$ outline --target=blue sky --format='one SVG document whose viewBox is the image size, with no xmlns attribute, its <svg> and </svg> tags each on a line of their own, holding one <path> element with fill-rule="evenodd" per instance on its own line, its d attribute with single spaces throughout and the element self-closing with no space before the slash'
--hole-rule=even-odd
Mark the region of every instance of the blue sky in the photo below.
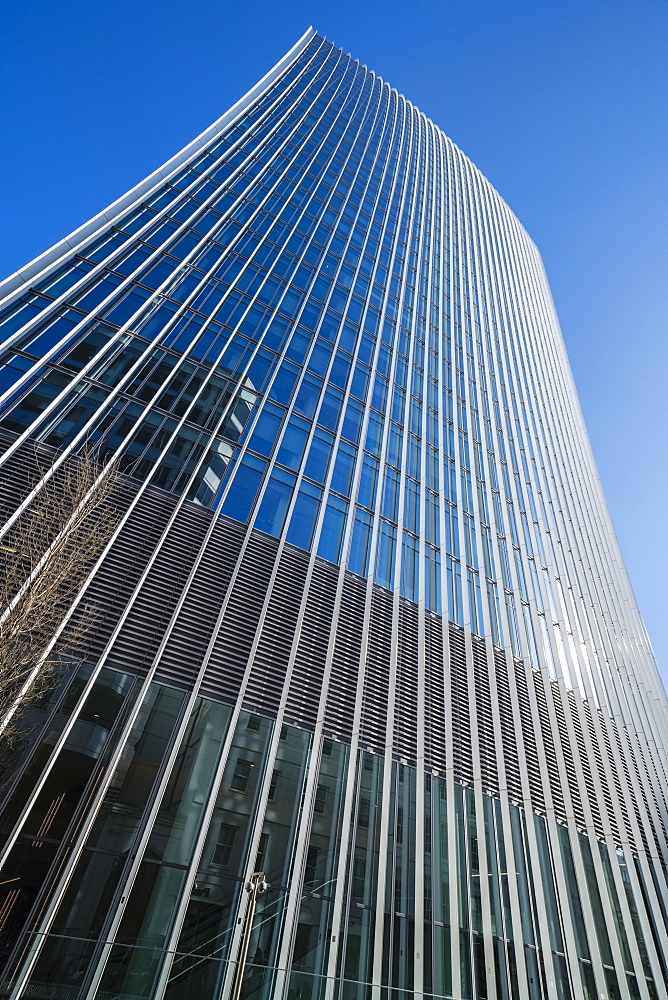
<svg viewBox="0 0 668 1000">
<path fill-rule="evenodd" d="M 104 3 L 5 0 L 2 17 L 3 52 L 0 123 L 5 148 L 0 167 L 0 277 L 11 272 L 82 223 L 156 167 L 223 112 L 269 69 L 311 23 L 403 92 L 449 134 L 495 184 L 540 247 L 545 261 L 599 468 L 628 569 L 664 675 L 668 680 L 668 625 L 666 575 L 668 560 L 667 288 L 668 4 L 663 0 L 422 0 L 409 4 L 388 0 L 271 3 L 247 0 L 244 4 L 139 0 Z"/>
</svg>

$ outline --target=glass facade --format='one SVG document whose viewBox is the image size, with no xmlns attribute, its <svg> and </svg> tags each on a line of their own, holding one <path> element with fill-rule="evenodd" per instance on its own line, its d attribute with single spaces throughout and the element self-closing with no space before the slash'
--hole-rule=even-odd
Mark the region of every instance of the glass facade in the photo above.
<svg viewBox="0 0 668 1000">
<path fill-rule="evenodd" d="M 0 431 L 3 515 L 9 526 L 23 505 L 25 470 L 36 447 L 47 477 L 91 443 L 120 467 L 119 525 L 70 612 L 73 622 L 88 600 L 104 609 L 86 638 L 86 653 L 35 706 L 3 777 L 1 809 L 0 996 L 46 1000 L 238 998 L 533 1000 L 657 1000 L 668 995 L 667 704 L 605 507 L 539 253 L 499 195 L 445 134 L 384 81 L 311 30 L 271 72 L 223 118 L 126 196 L 0 287 Z M 270 889 L 258 898 L 246 955 L 241 950 L 249 899 L 243 888 L 252 872 L 264 872 Z"/>
</svg>

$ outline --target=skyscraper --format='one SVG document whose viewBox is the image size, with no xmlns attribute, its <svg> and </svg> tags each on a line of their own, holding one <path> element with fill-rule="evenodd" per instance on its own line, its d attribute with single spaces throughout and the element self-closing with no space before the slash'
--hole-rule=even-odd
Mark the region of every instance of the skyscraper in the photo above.
<svg viewBox="0 0 668 1000">
<path fill-rule="evenodd" d="M 90 601 L 103 609 L 86 636 L 85 660 L 62 670 L 61 682 L 30 711 L 30 729 L 5 774 L 0 922 L 4 948 L 2 996 L 68 1000 L 88 998 L 400 998 L 417 997 L 652 1000 L 667 996 L 666 700 L 609 522 L 539 253 L 498 193 L 440 130 L 390 86 L 311 30 L 245 98 L 160 170 L 3 285 L 0 421 L 4 516 L 12 519 L 35 447 L 47 477 L 92 442 L 122 469 L 119 526 L 83 588 L 70 620 Z M 269 885 L 247 926 L 249 875 L 263 872 Z"/>
</svg>

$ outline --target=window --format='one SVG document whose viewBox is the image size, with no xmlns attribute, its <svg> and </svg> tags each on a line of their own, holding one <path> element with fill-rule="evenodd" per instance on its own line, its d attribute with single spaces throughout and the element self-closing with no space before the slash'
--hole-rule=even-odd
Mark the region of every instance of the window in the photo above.
<svg viewBox="0 0 668 1000">
<path fill-rule="evenodd" d="M 226 823 L 221 823 L 218 836 L 218 840 L 215 847 L 212 862 L 215 866 L 225 867 L 229 866 L 230 859 L 232 850 L 238 829 L 236 826 Z"/>
<path fill-rule="evenodd" d="M 278 770 L 274 769 L 272 775 L 269 788 L 268 795 L 269 800 L 273 800 L 275 796 L 276 791 L 281 772 Z"/>
<path fill-rule="evenodd" d="M 248 761 L 239 759 L 236 763 L 230 786 L 234 790 L 241 792 L 246 792 L 252 769 L 254 765 Z"/>
<path fill-rule="evenodd" d="M 317 847 L 310 846 L 308 849 L 307 854 L 304 878 L 304 886 L 314 883 L 316 879 L 318 859 L 319 851 Z"/>
<path fill-rule="evenodd" d="M 316 791 L 314 806 L 314 812 L 322 815 L 325 811 L 329 790 L 328 786 L 324 785 L 318 785 Z"/>
<path fill-rule="evenodd" d="M 266 861 L 269 838 L 269 834 L 265 832 L 261 834 L 255 865 L 255 871 L 260 872 L 264 870 Z"/>
</svg>

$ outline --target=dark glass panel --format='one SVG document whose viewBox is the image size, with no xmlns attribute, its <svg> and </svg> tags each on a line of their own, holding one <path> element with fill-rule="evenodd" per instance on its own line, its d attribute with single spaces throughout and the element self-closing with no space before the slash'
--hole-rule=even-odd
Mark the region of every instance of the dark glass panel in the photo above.
<svg viewBox="0 0 668 1000">
<path fill-rule="evenodd" d="M 102 755 L 113 727 L 134 682 L 132 677 L 104 668 L 87 698 L 43 787 L 23 826 L 23 832 L 51 839 L 61 839 L 78 805 L 88 781 Z"/>
<path fill-rule="evenodd" d="M 231 711 L 229 707 L 198 698 L 193 709 L 178 755 L 172 767 L 168 784 L 153 826 L 153 830 L 146 849 L 146 857 L 176 864 L 188 865 L 226 733 Z"/>
<path fill-rule="evenodd" d="M 274 764 L 277 775 L 272 796 L 268 802 L 259 843 L 259 851 L 251 870 L 264 871 L 270 889 L 259 897 L 249 945 L 249 967 L 244 978 L 244 995 L 250 996 L 264 980 L 262 968 L 275 966 L 281 929 L 283 910 L 289 885 L 296 838 L 302 813 L 303 786 L 310 753 L 311 734 L 285 725 L 282 732 Z"/>
<path fill-rule="evenodd" d="M 11 750 L 6 747 L 3 760 L 3 785 L 1 789 L 4 801 L 0 817 L 0 830 L 8 834 L 24 807 L 32 789 L 44 770 L 59 736 L 76 705 L 86 683 L 92 673 L 92 665 L 88 663 L 82 664 L 77 671 L 74 665 L 65 663 L 55 674 L 53 687 L 25 711 L 22 723 L 24 735 Z M 19 777 L 19 771 L 21 767 L 25 768 Z M 41 730 L 46 721 L 46 729 Z"/>
<path fill-rule="evenodd" d="M 146 806 L 150 800 L 152 789 L 185 697 L 183 693 L 153 683 L 145 697 L 88 840 L 88 846 L 93 846 L 119 853 L 129 850 L 140 824 Z"/>
<path fill-rule="evenodd" d="M 64 995 L 68 997 L 76 997 L 95 949 L 95 942 L 86 940 L 48 935 L 29 981 L 27 992 L 39 1000 L 53 1000 Z"/>
<path fill-rule="evenodd" d="M 187 908 L 177 950 L 221 958 L 227 958 L 236 913 L 245 877 L 250 869 L 247 855 L 272 727 L 270 721 L 242 712 L 239 718 L 210 821 L 200 862 L 201 868 Z M 183 960 L 173 971 L 173 976 L 179 983 L 180 990 L 192 976 L 198 977 L 197 964 Z M 219 970 L 212 966 L 208 974 L 216 976 Z"/>
</svg>

